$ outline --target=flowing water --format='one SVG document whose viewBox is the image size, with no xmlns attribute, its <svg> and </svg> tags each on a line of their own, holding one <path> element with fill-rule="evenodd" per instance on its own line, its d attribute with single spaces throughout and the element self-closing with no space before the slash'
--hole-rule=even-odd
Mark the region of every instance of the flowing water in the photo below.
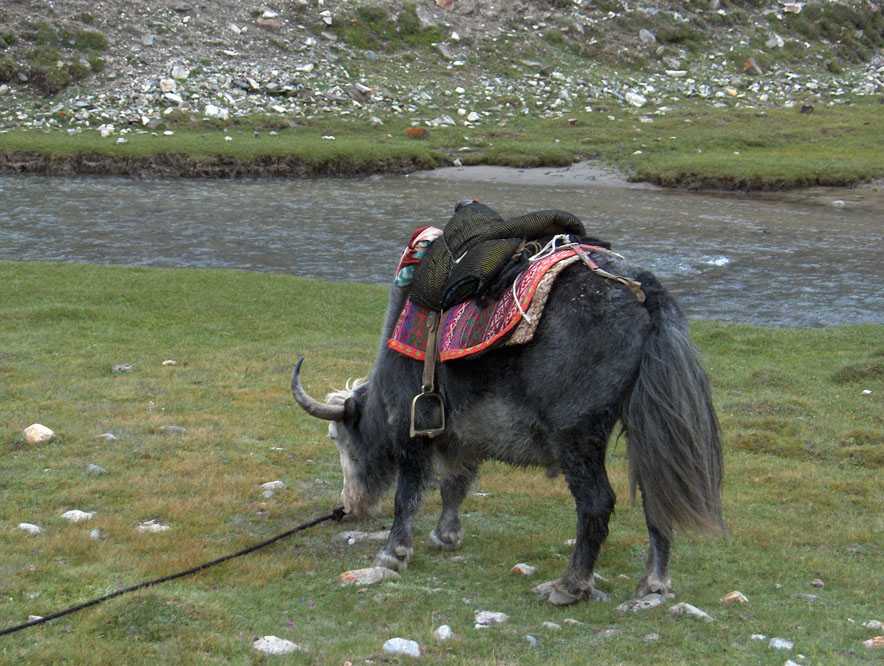
<svg viewBox="0 0 884 666">
<path fill-rule="evenodd" d="M 877 189 L 807 191 L 774 197 L 697 194 L 628 186 L 589 167 L 557 170 L 449 169 L 420 174 L 359 179 L 227 181 L 188 180 L 146 181 L 106 178 L 0 177 L 0 259 L 65 261 L 144 266 L 213 267 L 282 272 L 334 280 L 387 283 L 410 232 L 418 225 L 445 225 L 457 200 L 476 197 L 507 216 L 544 208 L 560 208 L 580 216 L 591 234 L 609 241 L 633 263 L 651 269 L 676 294 L 689 317 L 759 324 L 810 326 L 843 323 L 884 322 L 884 248 L 884 195 Z"/>
</svg>

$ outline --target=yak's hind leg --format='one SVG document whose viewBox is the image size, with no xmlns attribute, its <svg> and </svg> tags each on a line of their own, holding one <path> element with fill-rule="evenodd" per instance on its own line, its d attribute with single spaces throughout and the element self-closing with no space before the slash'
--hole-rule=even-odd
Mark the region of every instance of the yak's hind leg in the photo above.
<svg viewBox="0 0 884 666">
<path fill-rule="evenodd" d="M 577 515 L 576 542 L 568 568 L 562 578 L 536 586 L 535 592 L 543 599 L 555 605 L 565 605 L 592 598 L 605 599 L 607 595 L 593 589 L 593 569 L 602 544 L 608 535 L 608 523 L 615 504 L 615 495 L 607 477 L 604 463 L 607 434 L 600 440 L 588 441 L 584 440 L 566 445 L 561 454 L 561 464 L 565 477 L 576 503 Z"/>
<path fill-rule="evenodd" d="M 413 519 L 420 506 L 423 489 L 431 470 L 431 460 L 426 447 L 415 446 L 408 449 L 399 463 L 399 474 L 394 503 L 394 519 L 387 542 L 375 557 L 375 566 L 383 567 L 398 571 L 405 569 L 413 552 Z"/>
<path fill-rule="evenodd" d="M 430 534 L 430 544 L 444 550 L 456 550 L 463 544 L 463 530 L 461 526 L 459 514 L 460 507 L 477 473 L 477 465 L 461 466 L 457 471 L 442 479 L 440 485 L 440 492 L 442 500 L 442 509 L 437 526 Z"/>
<path fill-rule="evenodd" d="M 669 573 L 669 564 L 671 545 L 671 540 L 659 529 L 652 523 L 645 508 L 646 523 L 649 535 L 649 548 L 646 563 L 646 571 L 636 590 L 636 597 L 641 597 L 654 593 L 666 595 L 672 593 L 672 585 Z"/>
</svg>

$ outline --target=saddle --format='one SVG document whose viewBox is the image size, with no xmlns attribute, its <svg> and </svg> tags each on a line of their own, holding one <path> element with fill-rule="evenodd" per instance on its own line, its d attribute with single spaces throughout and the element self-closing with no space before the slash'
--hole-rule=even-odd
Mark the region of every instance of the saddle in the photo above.
<svg viewBox="0 0 884 666">
<path fill-rule="evenodd" d="M 530 242 L 562 234 L 583 237 L 586 233 L 582 222 L 575 216 L 564 211 L 552 210 L 537 211 L 506 220 L 491 208 L 476 201 L 458 203 L 453 216 L 445 226 L 442 236 L 433 242 L 426 255 L 415 269 L 410 297 L 416 303 L 434 311 L 446 310 L 471 298 L 481 298 L 495 286 L 501 276 L 507 276 L 506 282 L 511 282 L 527 264 L 520 251 Z M 594 242 L 609 247 L 599 241 Z"/>
</svg>

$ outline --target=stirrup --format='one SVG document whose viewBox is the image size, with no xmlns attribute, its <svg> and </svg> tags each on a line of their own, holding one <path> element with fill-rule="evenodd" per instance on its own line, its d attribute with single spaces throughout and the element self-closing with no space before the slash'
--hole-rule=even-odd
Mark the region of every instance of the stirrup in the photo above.
<svg viewBox="0 0 884 666">
<path fill-rule="evenodd" d="M 414 397 L 412 402 L 411 411 L 410 438 L 421 437 L 433 438 L 441 434 L 445 431 L 445 408 L 443 400 L 439 393 L 425 390 Z M 421 401 L 426 402 L 428 399 L 431 403 L 428 412 L 432 411 L 433 405 L 437 408 L 440 419 L 440 423 L 424 428 L 418 428 L 416 422 L 418 406 Z"/>
</svg>

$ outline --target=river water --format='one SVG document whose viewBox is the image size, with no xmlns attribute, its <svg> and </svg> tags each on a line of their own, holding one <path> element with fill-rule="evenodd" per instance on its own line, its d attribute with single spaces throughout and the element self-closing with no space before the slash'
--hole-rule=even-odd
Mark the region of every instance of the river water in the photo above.
<svg viewBox="0 0 884 666">
<path fill-rule="evenodd" d="M 560 208 L 580 216 L 591 234 L 609 241 L 633 263 L 651 269 L 674 292 L 690 317 L 757 324 L 810 326 L 843 323 L 884 322 L 884 248 L 884 194 L 877 188 L 808 191 L 773 197 L 697 194 L 628 185 L 590 167 L 533 171 L 480 168 L 358 179 L 228 181 L 212 180 L 138 180 L 107 178 L 0 177 L 0 259 L 65 261 L 144 266 L 213 267 L 280 272 L 334 280 L 386 283 L 414 226 L 445 224 L 457 200 L 476 197 L 507 216 L 544 208 Z"/>
</svg>

